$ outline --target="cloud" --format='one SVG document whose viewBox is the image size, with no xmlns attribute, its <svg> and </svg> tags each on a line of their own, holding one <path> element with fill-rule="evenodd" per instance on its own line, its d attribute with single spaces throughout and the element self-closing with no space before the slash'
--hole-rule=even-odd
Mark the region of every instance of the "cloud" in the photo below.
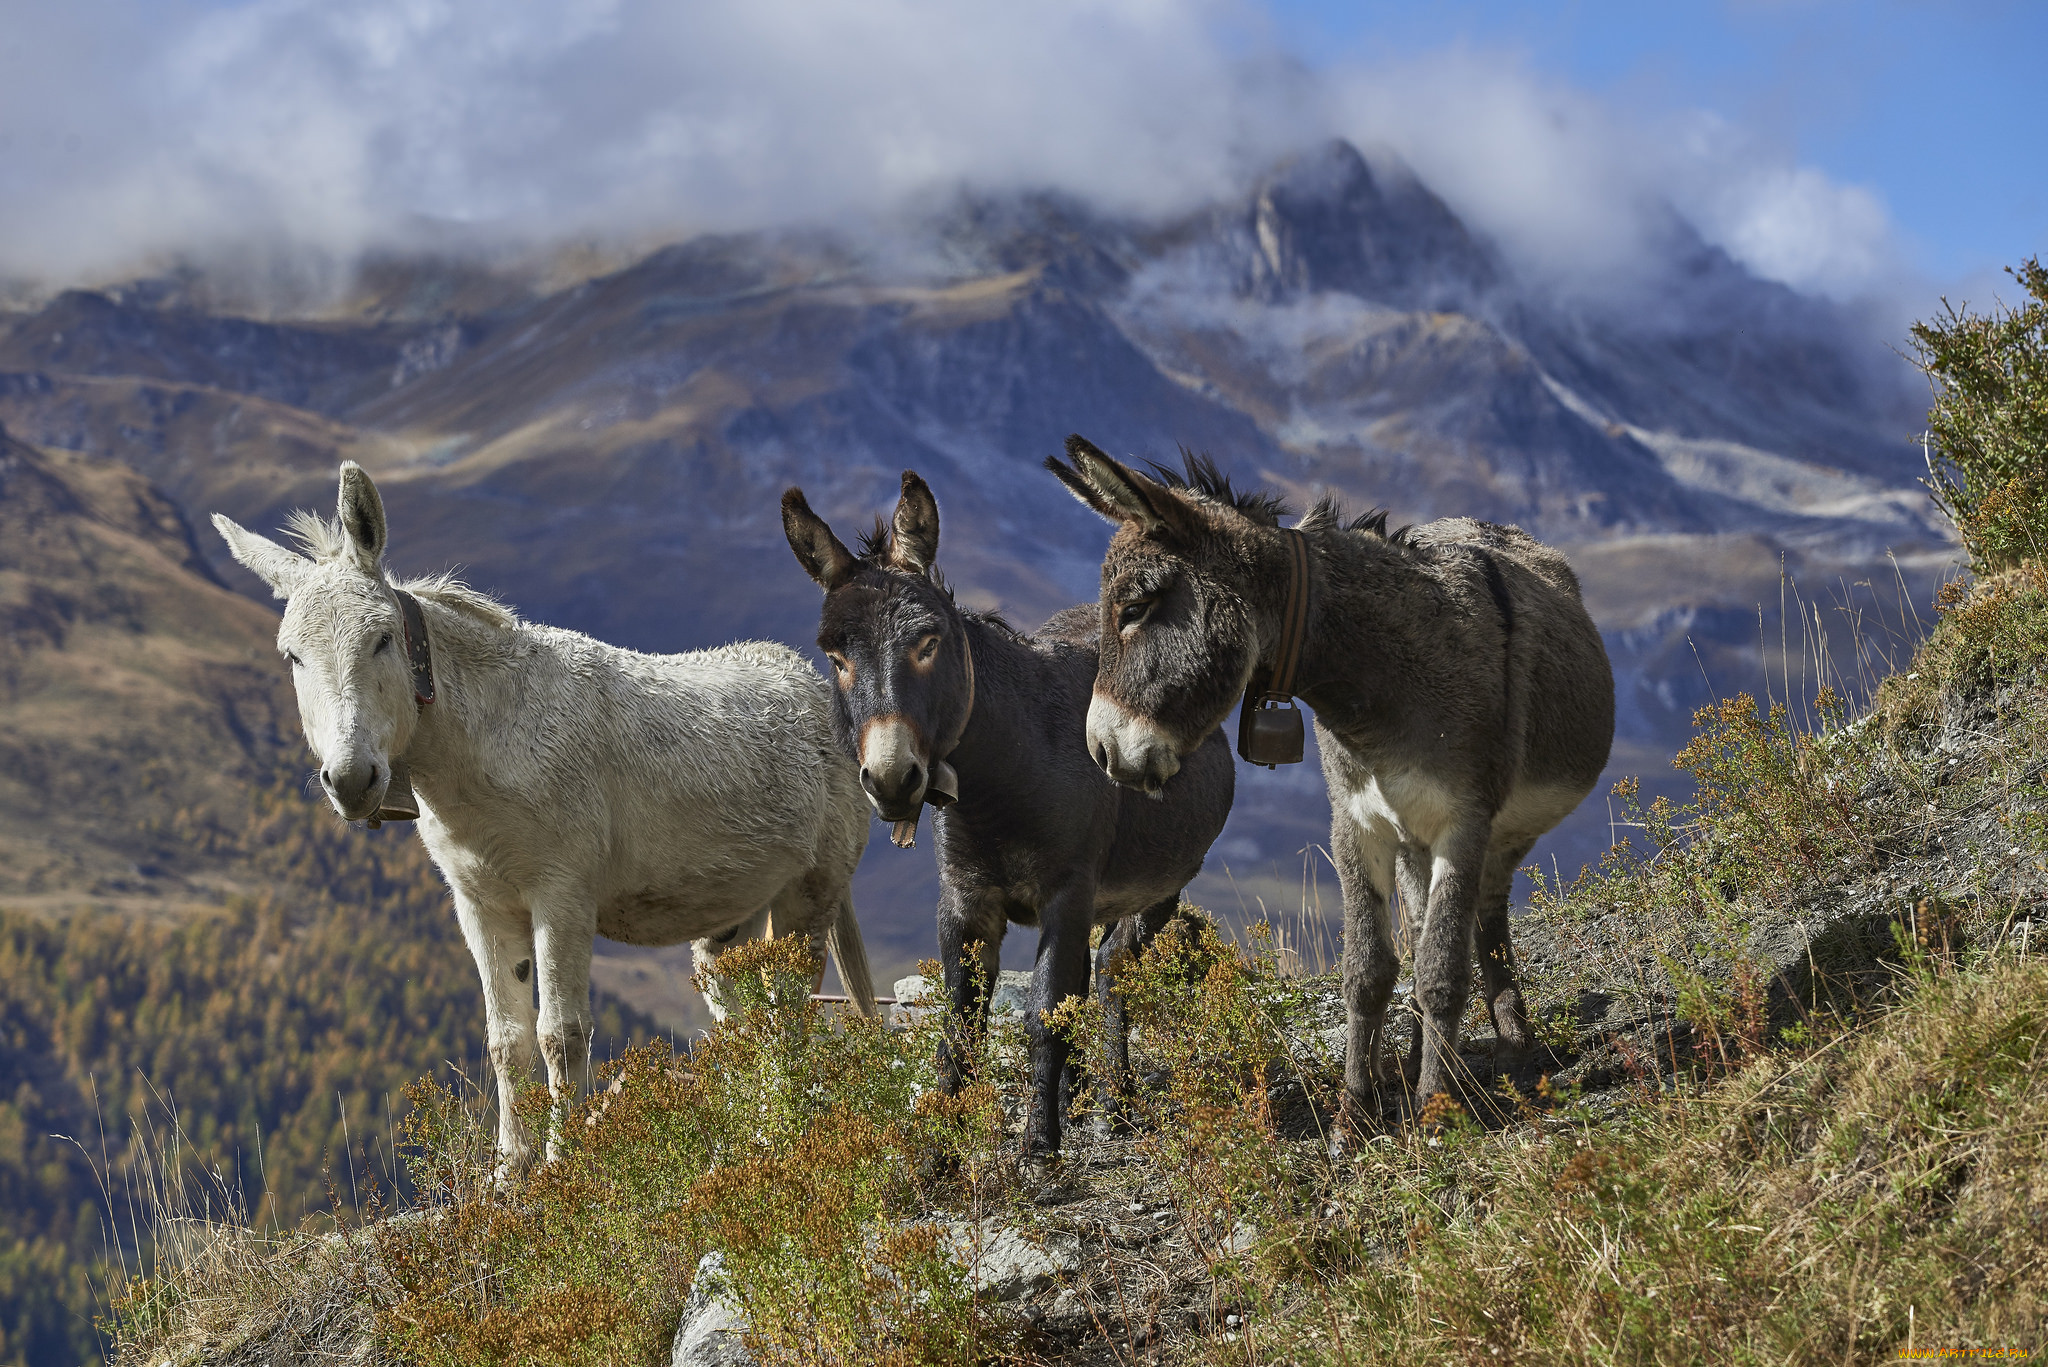
<svg viewBox="0 0 2048 1367">
<path fill-rule="evenodd" d="M 1667 259 L 1673 213 L 1757 275 L 1841 299 L 1888 292 L 1906 273 L 1893 226 L 1878 196 L 1796 163 L 1789 148 L 1710 113 L 1636 108 L 1610 102 L 1541 78 L 1512 56 L 1459 48 L 1393 66 L 1332 71 L 1326 76 L 1333 122 L 1350 137 L 1387 142 L 1467 221 L 1498 243 L 1525 273 L 1578 290 L 1630 293 L 1653 281 Z"/>
<path fill-rule="evenodd" d="M 1667 117 L 1656 131 L 1587 95 L 1541 81 L 1508 57 L 1459 51 L 1390 68 L 1310 70 L 1276 53 L 1242 0 L 1039 0 L 1031 5 L 962 5 L 953 0 L 361 0 L 76 0 L 26 9 L 0 44 L 0 273 L 59 281 L 103 277 L 167 256 L 274 250 L 348 258 L 370 246 L 403 246 L 452 228 L 481 241 L 533 241 L 568 235 L 625 238 L 874 214 L 932 187 L 1060 187 L 1122 212 L 1163 213 L 1231 191 L 1284 152 L 1335 132 L 1395 147 L 1458 210 L 1528 269 L 1582 284 L 1642 268 L 1657 207 L 1673 204 L 1746 264 L 1793 284 L 1853 294 L 1893 265 L 1883 206 L 1703 117 Z"/>
</svg>

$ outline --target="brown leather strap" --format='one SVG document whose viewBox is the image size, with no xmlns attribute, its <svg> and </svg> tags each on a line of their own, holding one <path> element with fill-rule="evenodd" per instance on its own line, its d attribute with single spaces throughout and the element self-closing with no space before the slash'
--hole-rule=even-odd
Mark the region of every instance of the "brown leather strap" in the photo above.
<svg viewBox="0 0 2048 1367">
<path fill-rule="evenodd" d="M 416 701 L 421 706 L 431 705 L 436 699 L 430 644 L 425 625 L 423 612 L 416 598 L 404 590 L 393 589 L 402 611 L 406 650 Z"/>
<path fill-rule="evenodd" d="M 436 694 L 429 637 L 426 630 L 423 612 L 415 596 L 394 587 L 393 592 L 401 608 L 406 655 L 417 707 L 423 708 L 434 703 Z M 408 766 L 403 755 L 393 757 L 385 797 L 378 811 L 366 822 L 371 829 L 379 829 L 383 822 L 415 820 L 419 814 L 418 804 L 411 787 Z"/>
<path fill-rule="evenodd" d="M 1280 639 L 1264 696 L 1282 700 L 1294 696 L 1295 679 L 1306 637 L 1309 602 L 1309 550 L 1306 537 L 1298 530 L 1282 529 L 1290 554 L 1290 575 Z"/>
</svg>

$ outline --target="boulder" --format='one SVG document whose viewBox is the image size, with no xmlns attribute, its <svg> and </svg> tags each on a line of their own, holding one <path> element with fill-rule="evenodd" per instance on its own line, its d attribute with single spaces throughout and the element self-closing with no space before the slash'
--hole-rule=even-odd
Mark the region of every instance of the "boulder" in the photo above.
<svg viewBox="0 0 2048 1367">
<path fill-rule="evenodd" d="M 1029 1233 L 992 1217 L 978 1222 L 956 1221 L 947 1226 L 945 1240 L 951 1255 L 967 1269 L 973 1291 L 1000 1301 L 1017 1300 L 1046 1289 L 1079 1270 L 1081 1245 L 1074 1235 Z"/>
<path fill-rule="evenodd" d="M 757 1360 L 745 1347 L 743 1337 L 747 1324 L 725 1281 L 721 1254 L 712 1251 L 700 1259 L 673 1343 L 670 1367 L 757 1367 Z"/>
<path fill-rule="evenodd" d="M 894 994 L 897 1004 L 891 1018 L 900 1024 L 916 1018 L 916 1013 L 938 1006 L 943 998 L 943 986 L 920 975 L 913 975 L 894 982 Z M 1000 971 L 991 996 L 990 1007 L 992 1017 L 1022 1018 L 1027 1008 L 1032 974 L 1028 971 Z"/>
</svg>

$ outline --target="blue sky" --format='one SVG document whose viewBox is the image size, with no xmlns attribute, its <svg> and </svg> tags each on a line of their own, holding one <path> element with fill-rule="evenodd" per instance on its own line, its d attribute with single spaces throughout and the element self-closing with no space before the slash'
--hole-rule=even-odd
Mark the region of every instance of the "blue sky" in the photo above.
<svg viewBox="0 0 2048 1367">
<path fill-rule="evenodd" d="M 1910 260 L 1935 280 L 1966 279 L 2048 249 L 2048 5 L 2036 0 L 1934 3 L 1738 0 L 1720 3 L 1596 0 L 1540 5 L 1459 0 L 1421 4 L 1363 0 L 1267 0 L 1280 43 L 1316 66 L 1350 60 L 1381 67 L 1456 45 L 1512 55 L 1542 74 L 1627 107 L 1654 113 L 1700 107 L 1781 139 L 1792 155 L 1836 179 L 1875 190 L 1888 208 Z"/>
</svg>

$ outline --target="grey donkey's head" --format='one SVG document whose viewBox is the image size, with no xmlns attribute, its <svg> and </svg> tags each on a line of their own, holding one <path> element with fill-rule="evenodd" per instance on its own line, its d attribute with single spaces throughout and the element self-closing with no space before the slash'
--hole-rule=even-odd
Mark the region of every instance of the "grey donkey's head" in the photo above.
<svg viewBox="0 0 2048 1367">
<path fill-rule="evenodd" d="M 902 472 L 900 497 L 891 519 L 861 539 L 861 554 L 850 552 L 793 486 L 781 500 L 785 532 L 798 562 L 825 591 L 818 641 L 831 666 L 835 685 L 835 717 L 843 740 L 859 763 L 862 786 L 876 812 L 887 821 L 916 818 L 922 802 L 946 800 L 943 760 L 958 741 L 973 704 L 972 667 L 960 609 L 933 571 L 939 540 L 939 511 L 930 489 L 914 471 Z"/>
<path fill-rule="evenodd" d="M 1237 493 L 1206 458 L 1187 455 L 1183 475 L 1154 466 L 1152 476 L 1121 464 L 1076 434 L 1065 443 L 1070 465 L 1049 456 L 1046 465 L 1081 502 L 1118 525 L 1101 568 L 1099 666 L 1087 723 L 1088 752 L 1114 781 L 1155 793 L 1177 772 L 1183 759 L 1223 722 L 1243 692 L 1260 658 L 1260 542 L 1277 528 L 1281 505 L 1264 495 Z"/>
<path fill-rule="evenodd" d="M 319 763 L 320 782 L 330 802 L 346 820 L 364 819 L 377 813 L 391 779 L 393 756 L 404 752 L 418 719 L 413 678 L 404 647 L 404 614 L 382 565 L 387 543 L 386 515 L 377 489 L 359 465 L 349 461 L 341 466 L 336 517 L 332 522 L 307 512 L 294 515 L 291 526 L 305 553 L 289 549 L 216 513 L 212 521 L 237 561 L 261 577 L 286 604 L 276 644 L 290 667 L 305 736 Z"/>
</svg>

